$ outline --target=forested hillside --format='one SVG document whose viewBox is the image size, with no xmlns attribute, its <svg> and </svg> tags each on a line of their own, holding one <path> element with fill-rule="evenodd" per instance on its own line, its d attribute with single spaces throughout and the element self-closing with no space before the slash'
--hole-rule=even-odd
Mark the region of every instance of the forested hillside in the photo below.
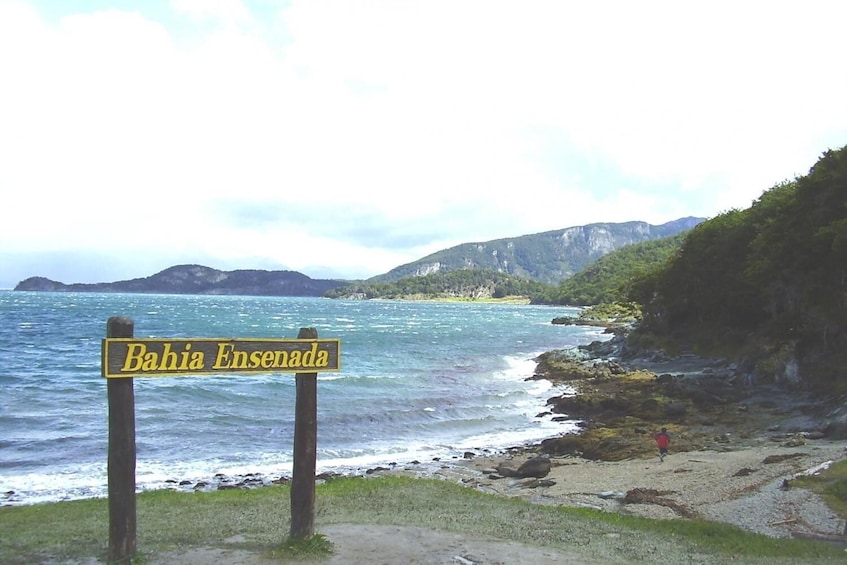
<svg viewBox="0 0 847 565">
<path fill-rule="evenodd" d="M 688 217 L 658 225 L 637 221 L 621 223 L 597 223 L 540 233 L 476 243 L 467 243 L 439 251 L 414 262 L 399 266 L 384 274 L 369 279 L 367 283 L 379 283 L 397 281 L 404 278 L 468 269 L 491 270 L 548 284 L 557 284 L 572 276 L 597 259 L 613 251 L 632 244 L 669 237 L 690 229 L 701 222 L 702 218 Z"/>
<path fill-rule="evenodd" d="M 598 259 L 579 272 L 556 287 L 551 287 L 533 300 L 538 303 L 586 306 L 627 300 L 634 282 L 664 265 L 679 248 L 688 232 L 684 232 L 672 237 L 630 245 L 610 253 Z"/>
<path fill-rule="evenodd" d="M 779 380 L 805 380 L 811 383 L 847 389 L 847 210 L 847 147 L 826 152 L 806 175 L 767 190 L 748 210 L 731 210 L 699 225 L 687 235 L 678 253 L 662 269 L 643 279 L 632 289 L 629 298 L 644 305 L 644 319 L 637 335 L 642 339 L 656 337 L 690 343 L 702 351 L 737 355 L 757 379 L 772 376 Z"/>
<path fill-rule="evenodd" d="M 455 298 L 478 299 L 520 296 L 529 298 L 540 295 L 547 286 L 539 282 L 523 279 L 492 270 L 465 269 L 421 276 L 408 277 L 392 282 L 361 282 L 328 291 L 325 296 L 329 298 L 346 298 L 369 299 L 375 298 L 394 299 L 420 299 Z"/>
</svg>

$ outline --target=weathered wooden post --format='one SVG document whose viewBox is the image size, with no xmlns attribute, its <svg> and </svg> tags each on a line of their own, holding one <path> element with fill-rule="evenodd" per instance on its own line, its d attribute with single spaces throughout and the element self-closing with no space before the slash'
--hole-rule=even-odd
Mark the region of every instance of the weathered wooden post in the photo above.
<svg viewBox="0 0 847 565">
<path fill-rule="evenodd" d="M 291 517 L 290 538 L 306 538 L 314 536 L 316 451 L 317 441 L 317 373 L 295 373 L 296 389 L 292 480 L 290 494 Z M 318 335 L 315 328 L 300 328 L 297 339 L 317 339 Z"/>
<path fill-rule="evenodd" d="M 134 555 L 137 549 L 136 516 L 136 464 L 134 378 L 111 379 L 107 380 L 109 436 L 108 443 L 108 487 L 109 509 L 109 546 L 108 557 L 109 561 L 122 561 Z M 134 324 L 131 319 L 124 317 L 110 317 L 107 322 L 107 338 L 133 338 Z"/>
<path fill-rule="evenodd" d="M 293 465 L 291 492 L 291 537 L 304 538 L 314 536 L 316 451 L 317 439 L 317 371 L 340 371 L 340 340 L 318 340 L 315 328 L 301 328 L 296 340 L 276 339 L 202 338 L 180 339 L 136 339 L 133 335 L 133 321 L 127 318 L 111 317 L 107 324 L 107 336 L 102 345 L 102 376 L 108 379 L 109 426 L 108 481 L 110 528 L 109 561 L 123 561 L 133 556 L 137 549 L 136 526 L 136 467 L 134 377 L 200 374 L 283 372 L 296 373 L 296 396 Z"/>
</svg>

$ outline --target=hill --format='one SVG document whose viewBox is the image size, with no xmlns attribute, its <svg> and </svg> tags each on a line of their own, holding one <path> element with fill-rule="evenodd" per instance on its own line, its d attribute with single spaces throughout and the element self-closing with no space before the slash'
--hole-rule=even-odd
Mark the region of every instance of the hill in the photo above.
<svg viewBox="0 0 847 565">
<path fill-rule="evenodd" d="M 465 299 L 469 300 L 498 299 L 509 297 L 520 297 L 531 299 L 541 295 L 548 286 L 536 281 L 530 281 L 495 271 L 478 269 L 462 269 L 453 271 L 406 277 L 393 282 L 355 283 L 328 291 L 326 297 L 333 298 L 373 299 Z"/>
<path fill-rule="evenodd" d="M 497 271 L 524 279 L 534 280 L 547 284 L 557 284 L 575 274 L 597 259 L 610 252 L 635 243 L 669 237 L 690 229 L 702 222 L 703 218 L 688 217 L 659 225 L 654 225 L 638 221 L 619 223 L 598 223 L 533 234 L 478 243 L 466 243 L 434 253 L 416 261 L 395 268 L 387 273 L 370 278 L 367 282 L 372 283 L 397 281 L 404 278 L 465 269 L 477 269 Z"/>
<path fill-rule="evenodd" d="M 19 283 L 14 290 L 21 291 L 84 292 L 107 292 L 185 294 L 274 296 L 322 296 L 329 290 L 344 285 L 344 281 L 314 279 L 295 271 L 238 270 L 232 271 L 222 271 L 199 265 L 182 265 L 171 267 L 149 277 L 108 283 L 76 284 L 66 284 L 41 277 L 31 277 Z"/>
<path fill-rule="evenodd" d="M 708 354 L 736 358 L 752 380 L 774 380 L 787 383 L 816 384 L 831 392 L 847 392 L 844 367 L 847 362 L 847 163 L 847 147 L 826 152 L 806 175 L 772 187 L 747 210 L 731 210 L 700 224 L 688 234 L 682 246 L 664 268 L 634 285 L 629 298 L 644 305 L 644 318 L 639 332 L 644 339 L 672 340 Z"/>
<path fill-rule="evenodd" d="M 632 284 L 653 271 L 662 267 L 682 245 L 688 232 L 684 232 L 670 237 L 633 244 L 611 252 L 598 259 L 579 272 L 556 287 L 547 289 L 536 301 L 540 303 L 585 306 L 615 302 L 626 301 Z"/>
<path fill-rule="evenodd" d="M 114 282 L 68 284 L 37 276 L 22 280 L 14 289 L 22 291 L 91 292 L 297 296 L 323 296 L 330 290 L 349 287 L 331 296 L 386 297 L 411 296 L 499 296 L 515 294 L 535 297 L 550 291 L 546 287 L 568 278 L 598 258 L 628 245 L 665 238 L 689 230 L 704 220 L 690 217 L 656 226 L 644 222 L 600 223 L 479 243 L 469 243 L 443 250 L 364 281 L 314 279 L 295 271 L 238 270 L 224 271 L 198 265 L 177 265 L 148 277 Z"/>
</svg>

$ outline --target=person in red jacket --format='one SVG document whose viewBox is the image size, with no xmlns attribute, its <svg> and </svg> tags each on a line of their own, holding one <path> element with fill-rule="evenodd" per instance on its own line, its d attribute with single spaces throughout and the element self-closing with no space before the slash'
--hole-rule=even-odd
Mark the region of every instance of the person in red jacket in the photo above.
<svg viewBox="0 0 847 565">
<path fill-rule="evenodd" d="M 656 442 L 659 450 L 660 461 L 663 461 L 665 456 L 668 454 L 668 448 L 671 440 L 666 428 L 664 426 L 659 433 L 654 436 Z"/>
</svg>

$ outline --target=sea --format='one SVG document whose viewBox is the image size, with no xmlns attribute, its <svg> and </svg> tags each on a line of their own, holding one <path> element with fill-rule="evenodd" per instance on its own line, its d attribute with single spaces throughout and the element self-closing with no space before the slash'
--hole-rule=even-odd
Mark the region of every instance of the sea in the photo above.
<svg viewBox="0 0 847 565">
<path fill-rule="evenodd" d="M 578 312 L 573 308 L 497 303 L 372 300 L 334 300 L 318 298 L 26 292 L 0 290 L 0 505 L 16 505 L 107 496 L 108 409 L 106 380 L 101 375 L 101 349 L 109 316 L 131 317 L 136 338 L 296 338 L 299 328 L 316 328 L 319 338 L 340 340 L 340 372 L 318 373 L 317 472 L 357 474 L 379 466 L 417 464 L 462 458 L 467 453 L 496 452 L 576 431 L 576 421 L 555 421 L 545 406 L 548 398 L 569 392 L 544 380 L 531 380 L 539 353 L 607 339 L 597 328 L 551 324 L 552 318 Z M 221 476 L 289 477 L 292 468 L 295 401 L 295 375 L 280 373 L 147 377 L 134 379 L 137 457 L 136 480 L 139 491 L 202 483 Z"/>
</svg>

